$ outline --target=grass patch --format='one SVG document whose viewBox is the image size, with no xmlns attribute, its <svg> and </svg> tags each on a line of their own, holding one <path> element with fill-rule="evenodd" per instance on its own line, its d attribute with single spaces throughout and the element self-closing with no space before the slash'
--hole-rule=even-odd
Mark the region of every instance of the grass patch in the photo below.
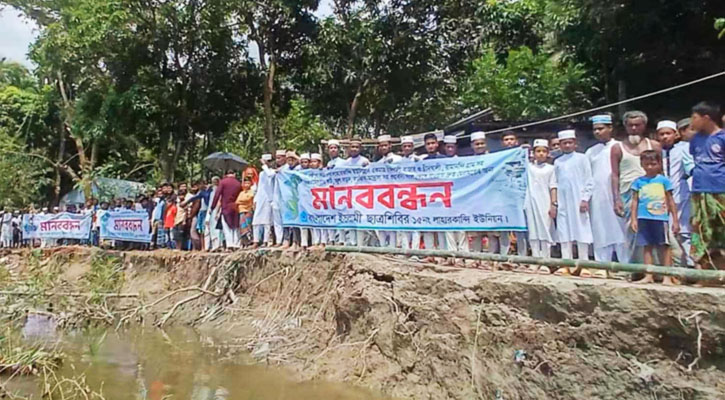
<svg viewBox="0 0 725 400">
<path fill-rule="evenodd" d="M 82 277 L 87 289 L 92 294 L 91 301 L 98 301 L 103 298 L 98 294 L 107 293 L 116 293 L 120 291 L 124 282 L 124 276 L 122 260 L 119 257 L 111 255 L 101 251 L 93 251 L 91 258 L 90 270 Z"/>
<path fill-rule="evenodd" d="M 62 353 L 56 349 L 48 350 L 39 344 L 30 344 L 24 343 L 19 334 L 8 327 L 4 332 L 0 333 L 0 375 L 36 375 L 45 368 L 50 369 L 57 369 L 60 365 L 62 358 Z"/>
</svg>

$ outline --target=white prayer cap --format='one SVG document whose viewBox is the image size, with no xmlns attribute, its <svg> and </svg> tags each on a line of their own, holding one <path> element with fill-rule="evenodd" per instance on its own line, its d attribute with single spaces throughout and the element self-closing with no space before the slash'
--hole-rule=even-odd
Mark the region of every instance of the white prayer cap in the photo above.
<svg viewBox="0 0 725 400">
<path fill-rule="evenodd" d="M 544 139 L 535 139 L 533 143 L 533 148 L 542 147 L 547 147 L 548 149 L 548 140 Z"/>
<path fill-rule="evenodd" d="M 401 139 L 401 144 L 409 143 L 412 144 L 414 143 L 414 140 L 412 136 L 402 136 Z"/>
<path fill-rule="evenodd" d="M 287 155 L 287 151 L 285 150 L 277 150 L 275 154 L 277 156 L 285 156 Z"/>
<path fill-rule="evenodd" d="M 603 115 L 596 115 L 591 118 L 592 124 L 607 124 L 611 125 L 612 123 L 612 119 L 611 115 L 605 114 L 601 114 Z"/>
<path fill-rule="evenodd" d="M 262 156 L 262 160 L 269 161 L 273 159 L 271 158 L 273 158 L 271 154 L 263 154 Z"/>
<path fill-rule="evenodd" d="M 317 153 L 312 153 L 311 155 L 311 159 L 314 160 L 322 161 L 322 157 L 321 154 Z"/>
<path fill-rule="evenodd" d="M 656 131 L 657 130 L 658 132 L 660 129 L 667 128 L 671 129 L 676 132 L 677 130 L 677 123 L 673 121 L 669 120 L 664 120 L 658 122 Z"/>
<path fill-rule="evenodd" d="M 558 132 L 558 133 L 557 137 L 561 140 L 570 139 L 575 139 L 576 135 L 575 130 L 565 130 Z"/>
<path fill-rule="evenodd" d="M 296 154 L 297 153 L 293 151 L 290 151 L 286 152 L 286 157 L 289 158 L 293 158 L 299 160 L 300 157 Z"/>
<path fill-rule="evenodd" d="M 443 142 L 446 144 L 456 144 L 457 142 L 457 137 L 453 135 L 445 135 L 444 138 Z"/>
<path fill-rule="evenodd" d="M 310 154 L 308 153 L 302 153 L 300 156 L 300 160 L 305 159 L 309 160 L 310 158 Z"/>
<path fill-rule="evenodd" d="M 340 146 L 340 144 L 339 140 L 335 139 L 329 139 L 327 145 L 329 146 Z"/>
<path fill-rule="evenodd" d="M 476 131 L 471 134 L 471 141 L 486 139 L 486 135 L 485 132 L 481 131 Z"/>
<path fill-rule="evenodd" d="M 43 207 L 42 210 L 43 212 L 47 212 L 48 211 L 48 207 Z"/>
<path fill-rule="evenodd" d="M 391 140 L 391 136 L 389 135 L 382 135 L 378 137 L 378 143 L 390 142 Z"/>
</svg>

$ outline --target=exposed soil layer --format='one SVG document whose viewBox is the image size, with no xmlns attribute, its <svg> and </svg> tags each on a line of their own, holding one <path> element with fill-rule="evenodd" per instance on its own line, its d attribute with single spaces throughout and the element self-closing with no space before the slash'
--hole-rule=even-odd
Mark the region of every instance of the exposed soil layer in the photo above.
<svg viewBox="0 0 725 400">
<path fill-rule="evenodd" d="M 440 267 L 381 256 L 324 253 L 292 254 L 260 251 L 220 255 L 161 252 L 111 253 L 122 260 L 124 276 L 121 293 L 137 293 L 147 304 L 183 287 L 207 285 L 207 290 L 220 296 L 204 295 L 179 305 L 167 323 L 188 323 L 225 340 L 223 351 L 236 358 L 238 350 L 248 351 L 259 361 L 284 366 L 301 379 L 344 381 L 378 390 L 397 398 L 446 399 L 725 399 L 725 288 L 641 286 L 620 280 L 599 280 Z M 61 257 L 63 272 L 59 278 L 71 286 L 86 273 L 91 255 L 88 249 L 63 249 L 45 254 L 45 258 Z M 159 322 L 174 305 L 194 293 L 180 292 L 157 304 L 142 318 L 145 323 Z M 13 252 L 0 256 L 0 265 L 22 278 L 28 253 Z"/>
</svg>

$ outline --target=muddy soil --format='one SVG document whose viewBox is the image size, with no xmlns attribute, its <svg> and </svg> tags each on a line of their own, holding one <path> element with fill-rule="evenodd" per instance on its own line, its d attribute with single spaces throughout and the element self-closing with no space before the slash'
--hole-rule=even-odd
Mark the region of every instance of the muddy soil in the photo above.
<svg viewBox="0 0 725 400">
<path fill-rule="evenodd" d="M 219 350 L 234 358 L 247 351 L 259 362 L 283 366 L 301 380 L 318 379 L 349 382 L 399 398 L 437 399 L 725 399 L 725 288 L 641 286 L 618 280 L 599 280 L 439 267 L 382 256 L 317 253 L 298 255 L 259 251 L 220 255 L 162 252 L 111 253 L 122 260 L 124 279 L 121 293 L 137 293 L 147 304 L 183 287 L 207 285 L 208 293 L 185 302 L 192 293 L 180 292 L 155 305 L 155 311 L 136 319 L 148 324 L 158 323 L 175 304 L 179 305 L 167 323 L 188 323 L 225 340 Z M 63 272 L 59 279 L 71 285 L 85 274 L 91 253 L 85 249 L 63 249 L 62 253 Z M 0 264 L 16 278 L 23 275 L 26 252 L 0 255 Z M 58 251 L 43 258 L 59 257 Z"/>
</svg>

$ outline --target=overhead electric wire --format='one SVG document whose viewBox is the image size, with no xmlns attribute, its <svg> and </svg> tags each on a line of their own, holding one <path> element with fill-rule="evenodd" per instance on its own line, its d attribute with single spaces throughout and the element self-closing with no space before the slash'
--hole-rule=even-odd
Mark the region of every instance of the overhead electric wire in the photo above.
<svg viewBox="0 0 725 400">
<path fill-rule="evenodd" d="M 722 76 L 725 76 L 725 70 L 717 73 L 681 84 L 627 99 L 601 106 L 560 116 L 514 126 L 488 131 L 486 131 L 486 134 L 498 133 L 510 130 L 515 130 L 540 125 L 547 123 L 570 118 L 602 110 L 651 97 L 693 85 Z M 463 138 L 470 137 L 470 133 L 466 135 L 458 136 L 458 138 Z"/>
</svg>

